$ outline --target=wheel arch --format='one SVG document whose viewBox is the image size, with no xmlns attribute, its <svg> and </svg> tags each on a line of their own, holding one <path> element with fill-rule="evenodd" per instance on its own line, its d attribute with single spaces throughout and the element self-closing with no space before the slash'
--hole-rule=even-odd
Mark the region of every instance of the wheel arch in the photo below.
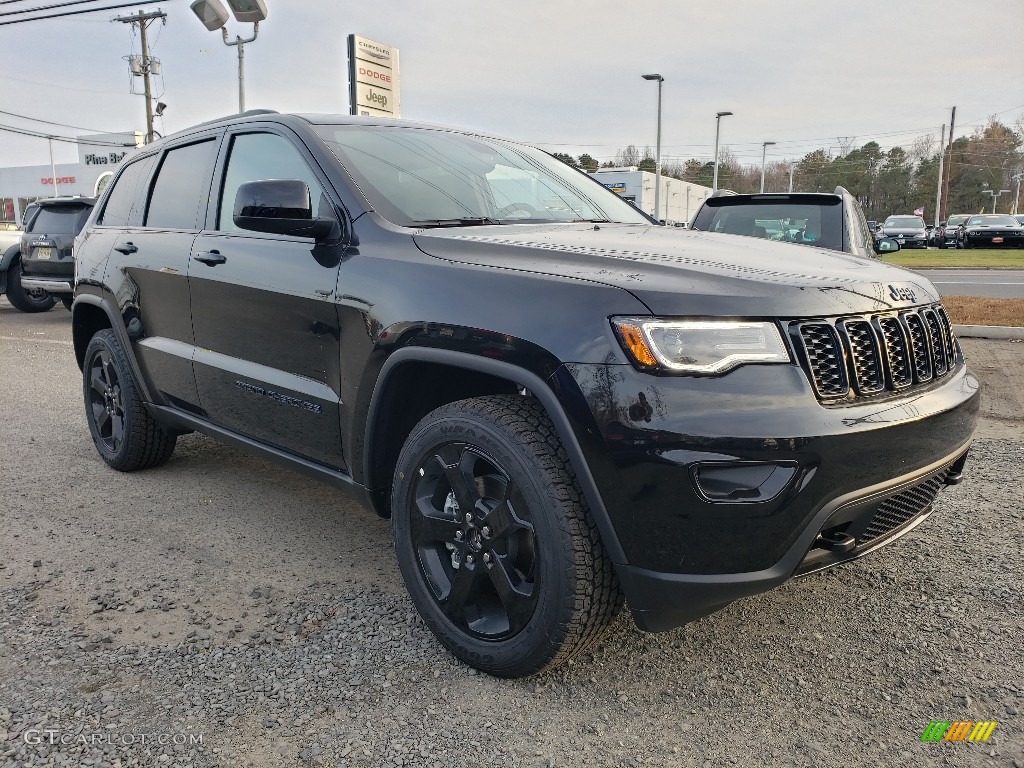
<svg viewBox="0 0 1024 768">
<path fill-rule="evenodd" d="M 616 564 L 625 563 L 625 556 L 572 425 L 555 391 L 535 373 L 510 363 L 461 352 L 435 348 L 407 347 L 392 353 L 379 373 L 370 401 L 362 444 L 362 456 L 357 458 L 363 473 L 362 482 L 376 512 L 383 517 L 389 516 L 390 486 L 399 453 L 410 431 L 427 413 L 444 404 L 471 397 L 514 393 L 525 388 L 539 403 L 553 423 L 612 560 Z M 430 386 L 439 377 L 446 377 L 444 389 Z M 452 375 L 459 376 L 464 386 L 450 387 Z"/>
<path fill-rule="evenodd" d="M 72 309 L 72 332 L 75 356 L 79 368 L 83 369 L 85 352 L 90 340 L 96 332 L 105 329 L 110 329 L 114 332 L 123 348 L 130 365 L 135 384 L 146 404 L 153 402 L 145 380 L 142 375 L 126 330 L 117 312 L 100 296 L 90 293 L 77 293 Z"/>
<path fill-rule="evenodd" d="M 0 258 L 0 272 L 6 272 L 16 259 L 20 257 L 20 243 L 8 247 Z"/>
</svg>

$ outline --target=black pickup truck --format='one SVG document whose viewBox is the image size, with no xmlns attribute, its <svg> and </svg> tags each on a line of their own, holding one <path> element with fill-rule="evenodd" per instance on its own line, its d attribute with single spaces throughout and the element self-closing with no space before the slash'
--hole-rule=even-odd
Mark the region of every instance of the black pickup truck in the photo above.
<svg viewBox="0 0 1024 768">
<path fill-rule="evenodd" d="M 856 558 L 907 533 L 928 515 L 942 486 L 960 481 L 978 412 L 979 393 L 934 287 L 920 275 L 833 250 L 660 226 L 591 178 L 539 151 L 501 139 L 397 121 L 256 112 L 207 123 L 151 144 L 126 159 L 79 239 L 72 331 L 89 427 L 102 461 L 124 472 L 168 462 L 179 435 L 198 430 L 350 491 L 370 509 L 392 519 L 398 563 L 416 608 L 443 644 L 468 664 L 500 676 L 526 676 L 567 660 L 592 644 L 626 601 L 640 629 L 667 630 L 796 577 Z"/>
</svg>

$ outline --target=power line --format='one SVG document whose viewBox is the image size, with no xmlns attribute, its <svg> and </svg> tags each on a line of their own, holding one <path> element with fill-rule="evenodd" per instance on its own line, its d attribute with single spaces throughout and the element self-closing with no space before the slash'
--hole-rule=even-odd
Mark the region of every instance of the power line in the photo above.
<svg viewBox="0 0 1024 768">
<path fill-rule="evenodd" d="M 0 114 L 14 117 L 34 122 L 77 130 L 90 131 L 94 133 L 118 133 L 113 131 L 108 131 L 65 124 L 27 116 L 0 110 Z"/>
<path fill-rule="evenodd" d="M 136 0 L 138 2 L 124 3 L 96 8 L 83 9 L 48 15 L 22 19 L 0 21 L 0 26 L 23 23 L 33 21 L 39 21 L 89 13 L 119 9 L 128 7 L 154 4 L 164 0 Z"/>
<path fill-rule="evenodd" d="M 59 9 L 71 6 L 96 2 L 99 0 L 65 0 L 67 1 L 49 5 L 32 7 L 16 10 L 4 11 L 0 12 L 0 16 L 7 16 L 14 15 L 37 12 L 55 9 Z"/>
<path fill-rule="evenodd" d="M 42 138 L 60 142 L 82 145 L 92 146 L 115 147 L 121 148 L 128 147 L 135 148 L 135 143 L 123 143 L 82 140 L 63 136 L 53 135 L 27 130 L 5 125 L 0 125 L 0 131 L 4 131 L 36 138 Z"/>
</svg>

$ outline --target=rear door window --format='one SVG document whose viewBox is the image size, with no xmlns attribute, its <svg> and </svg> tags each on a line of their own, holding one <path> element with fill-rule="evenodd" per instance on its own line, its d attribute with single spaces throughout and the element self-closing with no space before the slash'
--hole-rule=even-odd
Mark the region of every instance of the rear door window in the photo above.
<svg viewBox="0 0 1024 768">
<path fill-rule="evenodd" d="M 156 154 L 129 164 L 118 177 L 105 203 L 103 212 L 97 223 L 104 226 L 128 226 L 141 224 L 142 214 L 145 207 L 145 196 L 146 184 L 156 161 Z"/>
<path fill-rule="evenodd" d="M 151 192 L 145 223 L 146 227 L 192 230 L 198 229 L 200 211 L 205 211 L 210 185 L 211 171 L 215 161 L 217 144 L 216 140 L 212 139 L 171 149 L 165 154 Z"/>
</svg>

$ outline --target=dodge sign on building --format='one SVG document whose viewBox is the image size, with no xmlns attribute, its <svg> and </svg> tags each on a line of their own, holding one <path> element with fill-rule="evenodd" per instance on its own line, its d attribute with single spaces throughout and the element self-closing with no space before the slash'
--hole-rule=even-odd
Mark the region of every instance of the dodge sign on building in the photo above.
<svg viewBox="0 0 1024 768">
<path fill-rule="evenodd" d="M 368 39 L 351 33 L 348 38 L 350 111 L 352 115 L 400 117 L 398 49 Z"/>
</svg>

